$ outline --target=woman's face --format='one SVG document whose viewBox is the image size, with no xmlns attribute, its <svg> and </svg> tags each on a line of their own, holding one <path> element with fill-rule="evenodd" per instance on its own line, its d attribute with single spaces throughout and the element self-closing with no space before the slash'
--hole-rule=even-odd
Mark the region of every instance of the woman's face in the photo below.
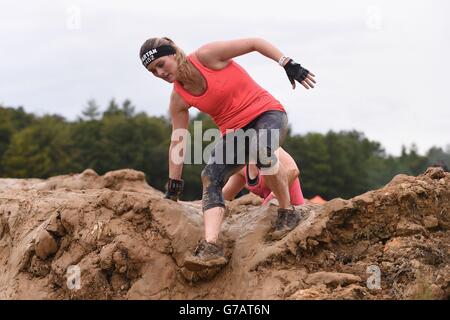
<svg viewBox="0 0 450 320">
<path fill-rule="evenodd" d="M 148 66 L 148 70 L 153 73 L 153 75 L 166 81 L 172 84 L 176 79 L 177 64 L 175 58 L 175 53 L 174 55 L 164 56 L 159 58 L 154 61 Z"/>
</svg>

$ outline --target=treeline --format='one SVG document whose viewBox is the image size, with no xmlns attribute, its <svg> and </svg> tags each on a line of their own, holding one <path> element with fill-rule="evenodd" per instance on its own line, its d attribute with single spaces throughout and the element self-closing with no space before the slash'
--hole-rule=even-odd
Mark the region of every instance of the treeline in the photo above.
<svg viewBox="0 0 450 320">
<path fill-rule="evenodd" d="M 112 99 L 103 113 L 94 100 L 90 100 L 76 121 L 69 121 L 58 115 L 50 115 L 38 116 L 25 112 L 22 107 L 14 108 L 0 106 L 0 178 L 48 178 L 52 176 L 71 173 L 79 173 L 87 168 L 91 168 L 101 175 L 112 170 L 127 168 L 143 171 L 149 184 L 163 191 L 168 175 L 168 150 L 171 134 L 171 121 L 166 117 L 148 116 L 145 112 L 136 113 L 135 108 L 129 100 L 119 103 Z M 301 171 L 301 181 L 304 194 L 308 198 L 318 194 L 327 199 L 337 197 L 348 198 L 382 186 L 399 173 L 414 175 L 422 173 L 427 167 L 440 161 L 448 166 L 450 162 L 450 144 L 445 151 L 439 147 L 434 147 L 428 150 L 425 155 L 419 155 L 414 145 L 409 148 L 404 147 L 399 157 L 387 155 L 380 143 L 366 139 L 363 133 L 355 131 L 347 131 L 335 132 L 331 131 L 326 134 L 310 133 L 303 135 L 293 135 L 289 133 L 284 147 L 298 163 Z M 204 165 L 184 165 L 183 174 L 186 188 L 182 198 L 186 200 L 200 199 L 202 192 L 200 173 Z M 202 121 L 203 130 L 215 127 L 210 118 L 204 114 L 200 113 L 193 119 Z M 210 142 L 203 142 L 204 146 Z"/>
</svg>

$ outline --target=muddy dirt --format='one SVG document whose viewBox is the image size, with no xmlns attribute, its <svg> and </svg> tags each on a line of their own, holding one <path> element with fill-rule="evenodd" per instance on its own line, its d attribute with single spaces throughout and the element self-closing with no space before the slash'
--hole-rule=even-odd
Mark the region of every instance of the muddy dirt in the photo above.
<svg viewBox="0 0 450 320">
<path fill-rule="evenodd" d="M 439 168 L 430 168 L 418 177 L 399 175 L 383 188 L 371 191 L 348 200 L 334 199 L 323 204 L 307 204 L 299 208 L 306 216 L 296 228 L 280 241 L 268 241 L 267 233 L 276 217 L 276 200 L 264 207 L 259 198 L 251 194 L 227 203 L 228 208 L 220 239 L 231 261 L 222 269 L 199 273 L 190 272 L 183 267 L 184 255 L 195 248 L 203 233 L 201 201 L 187 202 L 165 200 L 161 192 L 153 188 L 142 172 L 127 169 L 110 172 L 102 176 L 89 169 L 80 174 L 53 177 L 47 180 L 33 179 L 0 179 L 0 299 L 377 299 L 448 299 L 450 295 L 450 269 L 449 264 L 450 242 L 450 175 Z"/>
</svg>

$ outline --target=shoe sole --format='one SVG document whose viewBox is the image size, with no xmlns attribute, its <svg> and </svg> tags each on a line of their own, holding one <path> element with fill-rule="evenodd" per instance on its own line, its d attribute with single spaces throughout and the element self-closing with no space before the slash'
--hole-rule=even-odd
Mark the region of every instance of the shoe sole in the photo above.
<svg viewBox="0 0 450 320">
<path fill-rule="evenodd" d="M 185 266 L 188 270 L 195 271 L 201 271 L 205 269 L 219 267 L 226 265 L 228 261 L 223 258 L 219 258 L 217 259 L 210 260 L 207 262 L 201 260 L 187 259 L 186 259 L 184 263 L 184 268 Z"/>
<path fill-rule="evenodd" d="M 269 236 L 269 237 L 272 241 L 276 241 L 281 239 L 286 236 L 289 232 L 293 230 L 292 228 L 291 230 L 287 230 L 279 231 L 278 233 L 274 232 L 272 232 Z"/>
</svg>

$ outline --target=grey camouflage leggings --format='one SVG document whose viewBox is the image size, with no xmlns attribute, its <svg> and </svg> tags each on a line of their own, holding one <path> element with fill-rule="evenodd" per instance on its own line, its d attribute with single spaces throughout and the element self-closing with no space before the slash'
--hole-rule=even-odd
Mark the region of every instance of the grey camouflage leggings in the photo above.
<svg viewBox="0 0 450 320">
<path fill-rule="evenodd" d="M 288 127 L 288 121 L 286 113 L 278 110 L 272 110 L 263 113 L 237 132 L 229 133 L 223 136 L 215 146 L 211 153 L 211 156 L 201 175 L 203 187 L 202 207 L 203 211 L 216 207 L 225 207 L 222 191 L 223 186 L 232 175 L 242 169 L 246 163 L 255 163 L 259 167 L 269 167 L 275 164 L 277 160 L 274 152 L 278 147 L 282 145 L 285 139 Z"/>
</svg>

